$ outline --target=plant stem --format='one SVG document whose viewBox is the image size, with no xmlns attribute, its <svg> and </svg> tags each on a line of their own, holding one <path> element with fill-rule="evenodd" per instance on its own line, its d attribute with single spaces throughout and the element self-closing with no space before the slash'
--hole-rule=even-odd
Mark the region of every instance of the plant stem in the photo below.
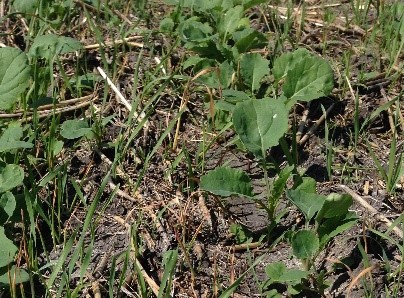
<svg viewBox="0 0 404 298">
<path fill-rule="evenodd" d="M 268 203 L 268 208 L 267 210 L 268 214 L 268 218 L 272 226 L 275 216 L 275 210 L 276 202 L 274 202 L 274 200 L 271 195 L 271 186 L 269 182 L 269 180 L 267 162 L 265 158 L 263 158 L 262 163 L 262 168 L 264 172 L 264 177 L 267 195 Z"/>
<path fill-rule="evenodd" d="M 279 143 L 282 149 L 289 164 L 290 165 L 294 165 L 295 163 L 295 161 L 292 155 L 289 150 L 289 147 L 284 136 L 282 136 L 279 141 Z"/>
</svg>

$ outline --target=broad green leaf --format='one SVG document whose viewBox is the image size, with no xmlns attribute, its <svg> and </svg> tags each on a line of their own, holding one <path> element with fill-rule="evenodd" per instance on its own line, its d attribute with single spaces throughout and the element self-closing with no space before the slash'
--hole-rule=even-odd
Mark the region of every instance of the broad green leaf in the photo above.
<svg viewBox="0 0 404 298">
<path fill-rule="evenodd" d="M 280 294 L 278 292 L 276 289 L 272 289 L 263 293 L 264 296 L 262 297 L 271 298 L 280 298 L 284 297 Z"/>
<path fill-rule="evenodd" d="M 284 192 L 286 185 L 287 182 L 294 168 L 294 166 L 288 166 L 283 169 L 280 172 L 277 179 L 275 180 L 273 184 L 271 196 L 273 200 L 277 201 L 282 195 Z"/>
<path fill-rule="evenodd" d="M 220 22 L 218 26 L 218 30 L 224 40 L 226 40 L 228 35 L 233 33 L 235 31 L 239 24 L 239 22 L 243 15 L 243 7 L 240 5 L 233 7 L 228 10 L 223 14 Z"/>
<path fill-rule="evenodd" d="M 13 150 L 17 149 L 30 148 L 32 148 L 34 144 L 23 141 L 20 141 L 23 135 L 23 130 L 21 126 L 21 123 L 16 122 L 12 122 L 3 133 L 0 138 L 0 152 L 4 152 Z"/>
<path fill-rule="evenodd" d="M 202 61 L 206 60 L 206 58 L 204 58 L 194 55 L 191 56 L 183 62 L 182 67 L 184 69 L 186 69 L 192 66 L 194 66 L 201 62 Z M 209 60 L 209 67 L 211 63 Z"/>
<path fill-rule="evenodd" d="M 233 38 L 235 42 L 235 47 L 236 47 L 239 54 L 248 52 L 249 50 L 259 48 L 263 48 L 266 44 L 268 42 L 266 36 L 262 33 L 255 30 L 251 28 L 247 28 L 241 31 L 237 31 L 233 33 Z"/>
<path fill-rule="evenodd" d="M 286 53 L 277 58 L 274 62 L 273 68 L 272 69 L 272 73 L 274 76 L 275 81 L 278 81 L 287 75 L 288 71 L 293 69 L 297 65 L 296 64 L 305 59 L 311 58 L 310 57 L 310 52 L 303 48 L 301 48 L 294 51 L 295 52 Z"/>
<path fill-rule="evenodd" d="M 215 105 L 214 103 L 215 109 L 215 113 L 217 112 L 221 111 L 232 112 L 234 111 L 235 105 L 226 101 L 222 100 L 220 101 L 215 101 Z M 224 117 L 227 119 L 226 122 L 231 122 L 231 118 L 229 113 L 226 113 L 226 115 L 220 115 L 220 117 Z M 217 115 L 215 114 L 215 118 Z M 226 124 L 225 122 L 224 124 Z"/>
<path fill-rule="evenodd" d="M 252 99 L 245 93 L 245 92 L 232 89 L 224 89 L 226 90 L 222 90 L 222 96 L 224 100 L 228 102 L 235 103 L 248 100 Z"/>
<path fill-rule="evenodd" d="M 302 278 L 303 279 L 308 277 L 309 273 L 308 271 L 305 271 L 297 269 L 289 269 L 279 278 L 279 282 L 300 282 Z"/>
<path fill-rule="evenodd" d="M 55 156 L 59 154 L 63 149 L 64 143 L 63 141 L 54 141 L 51 148 L 50 148 L 52 152 L 53 156 Z"/>
<path fill-rule="evenodd" d="M 90 91 L 94 90 L 95 83 L 101 81 L 102 77 L 93 73 L 87 73 L 73 78 L 69 80 L 69 81 L 74 88 L 78 89 L 78 91 L 84 90 L 88 90 Z"/>
<path fill-rule="evenodd" d="M 316 189 L 316 180 L 310 177 L 303 177 L 302 180 L 303 180 L 302 182 L 296 189 L 307 193 L 311 193 L 315 194 L 317 190 Z"/>
<path fill-rule="evenodd" d="M 267 275 L 270 279 L 271 283 L 282 282 L 286 282 L 299 281 L 304 278 L 308 276 L 309 272 L 304 271 L 296 269 L 288 269 L 284 263 L 282 262 L 276 262 L 266 266 L 265 271 Z"/>
<path fill-rule="evenodd" d="M 194 66 L 193 69 L 194 74 L 196 74 L 201 71 L 208 68 L 212 68 L 212 69 L 217 65 L 217 61 L 213 59 L 207 58 L 201 58 L 198 56 L 193 56 L 201 59 L 194 59 L 190 58 L 189 61 L 184 61 L 188 64 L 186 65 L 184 65 L 184 69 L 186 69 L 185 66 L 187 66 L 187 68 L 191 66 Z"/>
<path fill-rule="evenodd" d="M 250 179 L 247 174 L 240 170 L 226 167 L 219 167 L 215 169 L 202 176 L 200 182 L 200 188 L 204 190 L 220 196 L 241 195 L 249 197 L 253 197 L 253 190 Z"/>
<path fill-rule="evenodd" d="M 35 38 L 31 47 L 28 53 L 31 57 L 42 58 L 48 59 L 53 57 L 53 56 L 67 53 L 76 51 L 82 49 L 82 45 L 81 42 L 73 38 L 62 36 L 58 36 L 54 34 L 48 34 L 46 35 L 39 35 Z"/>
<path fill-rule="evenodd" d="M 4 227 L 0 226 L 0 244 L 1 242 L 0 249 L 0 267 L 2 267 L 6 266 L 14 260 L 14 257 L 18 249 L 17 248 L 10 239 L 7 238 L 4 231 Z"/>
<path fill-rule="evenodd" d="M 250 152 L 252 152 L 257 158 L 262 159 L 265 157 L 267 149 L 278 144 L 279 140 L 288 130 L 288 112 L 281 103 L 273 99 L 265 98 L 266 99 L 254 100 L 250 100 L 238 103 L 233 113 L 233 121 L 234 127 L 241 140 Z"/>
<path fill-rule="evenodd" d="M 4 168 L 0 168 L 0 193 L 2 193 L 10 190 L 22 184 L 24 177 L 24 172 L 22 168 L 17 165 L 11 164 L 7 164 Z"/>
<path fill-rule="evenodd" d="M 88 123 L 84 120 L 75 119 L 71 120 L 66 120 L 61 126 L 61 130 L 60 132 L 61 136 L 67 139 L 74 139 L 82 137 L 90 133 L 91 129 L 88 125 Z"/>
<path fill-rule="evenodd" d="M 211 38 L 211 34 L 213 30 L 208 24 L 204 24 L 196 20 L 196 18 L 190 18 L 180 24 L 178 29 L 179 31 L 179 37 L 181 38 L 183 42 L 187 43 L 188 42 L 201 42 L 209 40 Z"/>
<path fill-rule="evenodd" d="M 36 9 L 39 2 L 36 0 L 14 0 L 13 2 L 13 6 L 16 12 L 27 14 L 34 14 Z"/>
<path fill-rule="evenodd" d="M 234 72 L 232 64 L 227 60 L 225 61 L 219 65 L 218 72 L 218 77 L 220 85 L 219 87 L 224 89 L 229 87 L 232 81 L 232 77 Z"/>
<path fill-rule="evenodd" d="M 291 240 L 291 245 L 293 250 L 293 254 L 300 259 L 306 259 L 310 258 L 315 255 L 315 254 L 319 249 L 319 239 L 316 234 L 312 231 L 308 230 L 301 230 L 294 234 Z"/>
<path fill-rule="evenodd" d="M 210 9 L 212 9 L 216 7 L 220 7 L 223 1 L 224 0 L 212 0 L 208 1 L 204 0 L 164 0 L 165 3 L 171 5 L 181 5 L 182 8 L 191 8 L 195 10 L 196 11 L 200 11 L 205 12 Z"/>
<path fill-rule="evenodd" d="M 5 110 L 11 109 L 15 103 L 19 100 L 19 98 L 29 85 L 30 71 L 26 54 L 17 48 L 5 47 L 0 49 L 0 109 Z"/>
<path fill-rule="evenodd" d="M 298 294 L 302 293 L 303 289 L 303 284 L 302 286 L 301 281 L 293 281 L 295 282 L 290 282 L 286 285 L 288 286 L 287 289 L 288 294 L 293 297 L 294 295 L 298 295 Z M 306 273 L 308 273 L 307 271 Z"/>
<path fill-rule="evenodd" d="M 266 274 L 269 278 L 275 282 L 279 281 L 279 280 L 283 274 L 287 271 L 287 269 L 286 265 L 282 262 L 275 262 L 266 266 L 265 270 Z"/>
<path fill-rule="evenodd" d="M 166 17 L 160 23 L 159 30 L 166 33 L 172 33 L 175 26 L 174 21 L 173 22 L 172 18 Z"/>
<path fill-rule="evenodd" d="M 285 54 L 281 56 L 274 61 L 274 65 L 272 72 L 276 82 L 285 77 L 285 82 L 283 85 L 283 90 L 284 94 L 290 102 L 295 102 L 299 100 L 304 101 L 309 101 L 316 98 L 327 95 L 331 92 L 334 85 L 333 78 L 333 72 L 328 62 L 318 57 L 311 54 L 305 49 L 299 49 L 293 52 Z"/>
<path fill-rule="evenodd" d="M 239 244 L 245 243 L 252 239 L 253 235 L 248 229 L 248 228 L 240 224 L 235 223 L 235 224 L 230 225 L 230 229 L 229 227 L 230 232 L 234 237 L 236 243 Z"/>
<path fill-rule="evenodd" d="M 317 230 L 320 240 L 320 249 L 323 249 L 332 238 L 341 233 L 347 230 L 357 223 L 358 217 L 355 212 L 349 212 L 345 214 L 337 217 L 333 217 L 325 220 L 321 223 Z"/>
<path fill-rule="evenodd" d="M 209 87 L 214 88 L 227 88 L 231 83 L 233 72 L 234 72 L 233 67 L 227 60 L 217 66 L 217 71 L 214 69 L 208 73 L 198 78 L 198 82 L 199 82 Z"/>
<path fill-rule="evenodd" d="M 326 198 L 325 196 L 314 193 L 308 193 L 298 189 L 294 190 L 286 190 L 286 194 L 288 198 L 304 215 L 307 223 L 309 222 L 320 209 L 323 205 Z"/>
<path fill-rule="evenodd" d="M 250 53 L 242 56 L 240 63 L 240 72 L 243 82 L 249 89 L 252 93 L 260 87 L 260 83 L 264 76 L 269 73 L 269 61 L 261 56 L 260 54 L 256 53 Z"/>
<path fill-rule="evenodd" d="M 16 201 L 14 195 L 10 192 L 8 191 L 0 195 L 0 225 L 5 223 L 13 214 L 16 207 Z"/>
<path fill-rule="evenodd" d="M 345 214 L 348 213 L 348 208 L 352 205 L 353 201 L 351 196 L 347 194 L 343 194 L 331 193 L 331 194 L 327 196 L 322 207 L 318 213 L 316 217 L 316 222 L 321 222 L 322 219 L 326 218 L 330 218 L 340 216 Z"/>
<path fill-rule="evenodd" d="M 211 2 L 215 2 L 216 1 L 218 2 L 222 2 L 220 4 L 221 9 L 225 11 L 232 8 L 237 5 L 238 5 L 240 1 L 229 0 L 215 0 Z M 211 1 L 204 1 L 206 2 L 210 2 Z"/>
<path fill-rule="evenodd" d="M 220 44 L 218 43 L 216 34 L 213 36 L 209 37 L 206 41 L 202 42 L 189 42 L 185 44 L 185 47 L 195 52 L 201 56 L 209 58 L 218 62 L 222 62 L 229 59 L 231 51 L 229 46 Z"/>
<path fill-rule="evenodd" d="M 334 87 L 333 72 L 328 62 L 316 56 L 312 56 L 299 60 L 293 68 L 288 70 L 284 85 L 283 86 L 283 91 L 286 97 L 292 102 L 299 101 L 309 101 L 320 97 L 329 95 Z"/>
<path fill-rule="evenodd" d="M 6 267 L 0 269 L 0 286 L 6 286 L 12 284 L 19 284 L 25 282 L 29 280 L 29 275 L 24 269 L 18 268 L 14 265 L 10 268 Z"/>
<path fill-rule="evenodd" d="M 217 130 L 227 129 L 231 126 L 228 125 L 231 124 L 231 116 L 230 112 L 232 112 L 234 108 L 234 105 L 232 105 L 223 101 L 219 102 L 216 102 L 215 105 L 214 124 L 214 128 Z"/>
</svg>

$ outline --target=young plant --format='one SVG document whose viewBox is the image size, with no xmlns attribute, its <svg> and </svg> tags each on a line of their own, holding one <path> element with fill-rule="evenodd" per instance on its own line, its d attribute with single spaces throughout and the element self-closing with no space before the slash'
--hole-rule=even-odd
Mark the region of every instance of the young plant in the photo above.
<svg viewBox="0 0 404 298">
<path fill-rule="evenodd" d="M 250 198 L 259 204 L 267 213 L 270 224 L 268 228 L 268 238 L 284 214 L 278 210 L 279 201 L 285 189 L 287 182 L 293 171 L 296 186 L 302 181 L 296 171 L 295 159 L 291 156 L 285 137 L 288 130 L 289 111 L 294 104 L 299 101 L 310 101 L 319 97 L 328 95 L 333 87 L 333 74 L 331 68 L 327 62 L 310 54 L 306 49 L 299 49 L 293 52 L 282 55 L 274 61 L 272 72 L 275 90 L 282 84 L 282 93 L 274 98 L 249 99 L 250 94 L 234 90 L 226 91 L 234 96 L 227 106 L 233 105 L 229 110 L 232 114 L 232 121 L 233 127 L 244 146 L 249 152 L 253 153 L 263 171 L 266 188 L 267 202 L 262 202 L 253 191 L 250 179 L 247 174 L 242 171 L 226 167 L 219 167 L 202 176 L 200 183 L 200 188 L 220 196 L 240 195 Z M 327 197 L 316 194 L 314 180 L 307 180 L 294 190 L 289 190 L 287 194 L 290 200 L 306 215 L 306 229 L 292 234 L 290 240 L 295 256 L 302 260 L 303 269 L 287 269 L 283 263 L 275 263 L 268 266 L 267 271 L 269 279 L 264 288 L 268 288 L 271 284 L 280 282 L 288 284 L 290 293 L 295 294 L 305 289 L 315 288 L 322 293 L 327 286 L 324 280 L 325 272 L 317 272 L 314 267 L 315 259 L 333 237 L 355 224 L 356 217 L 347 210 L 352 203 L 351 197 L 342 195 L 332 194 Z M 269 164 L 267 150 L 280 144 L 289 162 L 289 166 L 278 172 L 278 177 L 272 185 L 268 176 Z M 252 87 L 260 76 L 253 66 L 250 73 Z M 309 222 L 315 218 L 315 226 L 310 229 Z M 279 168 L 276 161 L 271 159 L 275 169 Z"/>
<path fill-rule="evenodd" d="M 376 166 L 377 171 L 386 184 L 386 189 L 389 194 L 393 194 L 400 179 L 404 174 L 404 169 L 403 152 L 399 153 L 397 157 L 396 154 L 398 151 L 397 139 L 393 136 L 389 155 L 389 159 L 386 167 L 383 166 L 381 161 L 377 157 L 372 148 L 370 144 L 368 143 L 369 152 Z"/>
<path fill-rule="evenodd" d="M 269 72 L 269 61 L 257 53 L 250 53 L 251 50 L 263 48 L 268 44 L 266 36 L 251 27 L 248 18 L 244 17 L 246 9 L 265 1 L 259 0 L 249 1 L 206 1 L 202 2 L 186 1 L 178 3 L 177 9 L 170 17 L 163 20 L 161 24 L 161 29 L 167 32 L 171 32 L 175 29 L 185 48 L 195 53 L 183 63 L 183 70 L 191 68 L 195 74 L 203 71 L 207 73 L 198 78 L 197 82 L 214 89 L 221 89 L 223 98 L 236 99 L 254 97 L 260 88 L 261 79 Z M 217 107 L 212 116 L 216 128 L 220 129 L 226 125 L 229 113 L 226 103 L 221 108 Z M 191 8 L 191 15 L 185 16 L 178 11 Z M 244 92 L 238 94 L 236 90 Z"/>
<path fill-rule="evenodd" d="M 329 285 L 325 279 L 328 273 L 323 270 L 318 271 L 315 262 L 317 257 L 334 237 L 348 229 L 356 223 L 357 217 L 355 213 L 348 210 L 352 203 L 352 196 L 333 193 L 327 196 L 324 196 L 316 193 L 316 181 L 310 178 L 304 178 L 303 183 L 294 189 L 287 190 L 286 193 L 289 200 L 303 213 L 305 220 L 303 229 L 295 232 L 291 232 L 287 235 L 293 251 L 293 255 L 301 261 L 302 265 L 302 269 L 288 268 L 282 263 L 274 263 L 267 266 L 266 272 L 269 279 L 264 285 L 264 289 L 269 289 L 269 286 L 276 283 L 283 283 L 287 284 L 289 294 L 296 294 L 300 293 L 304 290 L 313 290 L 323 295 L 325 290 Z M 275 293 L 273 289 L 271 293 Z"/>
<path fill-rule="evenodd" d="M 268 175 L 268 161 L 267 150 L 281 143 L 286 156 L 290 156 L 284 137 L 288 130 L 288 120 L 290 107 L 299 100 L 308 101 L 327 94 L 331 91 L 333 84 L 332 72 L 330 66 L 323 60 L 310 54 L 307 50 L 299 49 L 292 53 L 285 54 L 275 60 L 272 72 L 277 82 L 284 81 L 282 89 L 284 93 L 277 99 L 270 98 L 254 99 L 247 99 L 237 96 L 232 112 L 232 120 L 234 129 L 247 150 L 254 154 L 263 170 L 266 187 L 267 205 L 257 200 L 267 212 L 271 225 L 275 224 L 277 205 L 285 184 L 294 167 L 293 159 L 289 158 L 290 166 L 278 173 L 281 183 L 275 187 L 271 187 Z M 247 174 L 228 168 L 219 168 L 201 177 L 201 188 L 221 196 L 227 196 L 235 194 L 242 195 L 255 199 Z M 252 68 L 252 77 L 256 71 Z"/>
</svg>

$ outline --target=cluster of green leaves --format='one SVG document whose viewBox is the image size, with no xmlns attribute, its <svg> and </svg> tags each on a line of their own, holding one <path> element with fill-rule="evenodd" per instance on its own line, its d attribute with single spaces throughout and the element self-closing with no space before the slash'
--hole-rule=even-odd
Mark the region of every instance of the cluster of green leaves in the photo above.
<svg viewBox="0 0 404 298">
<path fill-rule="evenodd" d="M 10 281 L 15 284 L 28 280 L 28 274 L 22 269 L 16 267 L 14 263 L 14 259 L 18 249 L 16 245 L 8 238 L 7 234 L 12 234 L 13 222 L 13 216 L 17 205 L 16 198 L 13 192 L 18 186 L 22 185 L 24 178 L 24 171 L 19 165 L 12 163 L 7 163 L 4 159 L 0 161 L 0 250 L 0 286 L 7 285 Z M 32 143 L 21 141 L 23 134 L 23 130 L 21 126 L 17 124 L 11 124 L 3 133 L 0 138 L 0 154 L 4 156 L 14 153 L 19 148 L 29 148 L 34 147 Z"/>
<path fill-rule="evenodd" d="M 51 84 L 50 80 L 44 81 L 43 72 L 49 77 L 53 73 L 49 71 L 56 62 L 55 58 L 60 55 L 79 50 L 83 47 L 80 42 L 70 37 L 58 36 L 54 34 L 39 34 L 30 42 L 26 52 L 12 47 L 5 47 L 0 49 L 0 109 L 6 111 L 12 111 L 20 107 L 26 110 L 30 107 L 34 110 L 43 104 L 49 104 L 46 101 L 48 89 Z M 27 272 L 15 265 L 15 258 L 18 248 L 8 235 L 13 233 L 14 223 L 18 218 L 17 206 L 24 206 L 24 202 L 18 202 L 25 197 L 21 194 L 25 189 L 30 190 L 32 181 L 28 181 L 25 177 L 24 169 L 18 165 L 20 160 L 29 160 L 30 150 L 33 146 L 34 135 L 29 124 L 22 127 L 20 121 L 2 124 L 0 131 L 0 240 L 1 244 L 0 263 L 0 286 L 20 283 L 28 280 L 29 276 Z M 13 4 L 15 11 L 31 18 L 39 8 L 40 2 L 44 5 L 46 1 L 21 1 L 16 0 Z M 76 137 L 79 133 L 76 128 L 69 126 L 67 122 L 61 129 L 61 135 L 70 138 Z M 53 157 L 63 149 L 63 141 L 54 142 Z M 46 2 L 54 8 L 58 8 L 49 1 Z M 57 98 L 50 101 L 56 103 Z M 66 1 L 58 4 L 67 4 Z M 56 12 L 58 16 L 64 15 Z"/>
<path fill-rule="evenodd" d="M 299 49 L 293 52 L 282 55 L 274 61 L 272 73 L 277 83 L 283 80 L 282 93 L 278 98 L 263 97 L 259 99 L 247 98 L 243 96 L 233 97 L 237 100 L 232 102 L 231 117 L 232 125 L 243 145 L 249 152 L 253 153 L 263 167 L 264 175 L 267 175 L 267 150 L 282 142 L 288 130 L 289 111 L 292 105 L 298 101 L 309 101 L 330 93 L 333 85 L 333 74 L 330 66 L 326 61 L 311 54 L 306 49 Z M 267 208 L 269 219 L 274 221 L 276 207 L 282 191 L 278 191 L 284 184 L 293 170 L 288 168 L 279 174 L 280 187 L 275 184 L 274 195 L 268 185 L 268 204 Z M 206 175 L 201 184 L 202 188 L 213 192 L 210 183 L 216 179 L 217 172 L 213 172 Z M 229 170 L 228 176 L 222 180 L 234 181 L 235 172 Z M 289 159 L 290 166 L 295 166 L 293 159 Z M 283 147 L 286 155 L 289 156 L 288 148 Z M 251 193 L 243 193 L 246 195 L 251 197 Z M 241 93 L 240 91 L 232 90 L 234 92 Z"/>
<path fill-rule="evenodd" d="M 247 106 L 251 106 L 252 99 L 261 98 L 268 102 L 272 99 L 277 99 L 285 104 L 288 109 L 298 101 L 308 101 L 329 94 L 333 87 L 333 74 L 332 70 L 327 62 L 303 49 L 281 56 L 273 62 L 252 50 L 264 49 L 268 44 L 266 35 L 251 27 L 249 19 L 245 15 L 247 10 L 253 6 L 266 1 L 247 0 L 235 0 L 229 1 L 218 0 L 214 1 L 170 1 L 171 4 L 177 4 L 177 9 L 170 16 L 161 22 L 161 30 L 165 32 L 171 32 L 175 30 L 185 47 L 195 53 L 186 60 L 183 65 L 184 69 L 191 67 L 195 74 L 201 71 L 208 72 L 199 78 L 199 82 L 211 88 L 220 89 L 220 98 L 215 101 L 215 111 L 216 127 L 220 129 L 231 119 L 229 114 L 233 112 L 237 103 L 242 102 Z M 267 108 L 271 110 L 274 105 L 281 107 L 282 103 L 271 104 L 256 103 L 256 108 Z M 276 88 L 283 81 L 282 93 L 278 95 Z M 191 11 L 190 15 L 180 13 L 187 9 Z M 273 64 L 272 73 L 269 64 Z M 271 94 L 271 99 L 266 97 Z"/>
<path fill-rule="evenodd" d="M 33 17 L 38 16 L 43 20 L 37 20 L 42 23 L 41 25 L 45 24 L 53 28 L 58 28 L 64 24 L 69 23 L 70 12 L 72 12 L 73 0 L 59 0 L 55 1 L 51 0 L 15 0 L 12 2 L 14 10 L 18 13 L 23 15 L 27 19 L 29 20 Z"/>
<path fill-rule="evenodd" d="M 320 253 L 335 236 L 345 231 L 354 225 L 357 220 L 356 214 L 348 210 L 352 203 L 352 196 L 333 193 L 327 196 L 321 195 L 316 192 L 316 181 L 311 178 L 303 178 L 301 184 L 294 188 L 286 190 L 286 195 L 291 203 L 304 215 L 305 221 L 304 229 L 289 232 L 284 236 L 289 242 L 293 250 L 293 255 L 302 261 L 302 269 L 288 268 L 281 262 L 274 263 L 267 266 L 266 271 L 268 279 L 263 285 L 263 291 L 267 291 L 268 297 L 276 297 L 276 289 L 269 290 L 270 286 L 277 283 L 286 283 L 290 294 L 297 294 L 304 290 L 314 290 L 321 293 L 329 286 L 325 279 L 327 273 L 323 270 L 318 272 L 313 264 Z M 223 196 L 240 195 L 255 200 L 256 196 L 253 192 L 251 181 L 247 174 L 242 171 L 225 167 L 219 167 L 201 177 L 201 188 L 216 195 Z M 281 171 L 278 178 L 274 183 L 272 195 L 278 199 L 283 194 L 287 180 L 290 176 L 292 167 L 287 167 Z M 239 241 L 247 241 L 251 239 L 248 235 L 248 230 L 238 231 L 239 226 L 232 226 L 232 231 Z"/>
<path fill-rule="evenodd" d="M 292 268 L 287 268 L 285 264 L 281 262 L 270 264 L 266 267 L 266 271 L 268 279 L 263 286 L 263 290 L 268 290 L 267 294 L 271 297 L 281 297 L 275 289 L 269 290 L 270 285 L 278 283 L 284 283 L 288 285 L 288 292 L 292 295 L 300 293 L 304 290 L 314 290 L 322 294 L 329 285 L 326 281 L 327 272 L 323 270 L 318 271 L 315 266 L 315 260 L 319 254 L 335 236 L 345 231 L 351 227 L 356 223 L 357 218 L 356 214 L 348 209 L 352 204 L 352 197 L 348 195 L 344 195 L 333 193 L 326 196 L 317 194 L 316 189 L 316 182 L 310 178 L 304 178 L 303 183 L 294 189 L 287 190 L 286 194 L 291 203 L 297 207 L 304 216 L 305 221 L 305 225 L 303 229 L 296 231 L 290 231 L 285 235 L 291 245 L 294 256 L 302 261 L 302 269 Z"/>
<path fill-rule="evenodd" d="M 256 53 L 250 53 L 251 50 L 264 48 L 267 42 L 266 35 L 252 28 L 248 19 L 244 15 L 246 10 L 255 5 L 264 2 L 255 0 L 245 1 L 234 0 L 230 1 L 187 1 L 166 1 L 172 4 L 176 4 L 177 8 L 170 16 L 162 21 L 160 27 L 163 32 L 171 32 L 175 31 L 186 49 L 193 51 L 196 55 L 190 56 L 182 65 L 183 69 L 191 68 L 195 74 L 202 71 L 207 71 L 204 75 L 200 76 L 197 81 L 211 88 L 220 88 L 224 101 L 220 100 L 215 103 L 215 109 L 216 128 L 222 128 L 229 119 L 229 111 L 234 107 L 234 103 L 242 99 L 248 99 L 260 89 L 260 82 L 269 70 L 268 61 Z M 188 16 L 184 11 L 191 11 Z"/>
<path fill-rule="evenodd" d="M 267 269 L 268 281 L 263 287 L 264 291 L 273 283 L 285 282 L 289 285 L 291 295 L 308 286 L 309 277 L 314 277 L 317 290 L 324 291 L 324 272 L 317 273 L 314 267 L 314 260 L 332 238 L 352 226 L 356 219 L 355 215 L 347 210 L 352 203 L 352 197 L 344 195 L 332 194 L 326 197 L 316 193 L 315 181 L 300 177 L 296 170 L 296 165 L 293 158 L 288 158 L 289 166 L 279 170 L 275 160 L 274 168 L 278 169 L 277 178 L 270 184 L 267 172 L 268 149 L 281 144 L 286 156 L 291 157 L 285 138 L 289 128 L 288 121 L 290 108 L 299 101 L 307 102 L 329 94 L 334 86 L 333 72 L 328 62 L 304 49 L 299 49 L 272 59 L 251 51 L 263 48 L 267 45 L 267 36 L 251 27 L 249 19 L 245 17 L 246 10 L 262 1 L 174 1 L 177 7 L 170 17 L 163 20 L 160 27 L 167 32 L 175 30 L 186 48 L 194 53 L 184 63 L 184 68 L 193 67 L 194 74 L 203 71 L 204 75 L 200 76 L 199 81 L 203 85 L 220 90 L 220 96 L 214 101 L 215 115 L 222 123 L 220 128 L 225 126 L 234 128 L 241 143 L 241 147 L 252 153 L 262 166 L 267 186 L 267 203 L 262 202 L 254 192 L 251 180 L 246 172 L 228 167 L 219 167 L 201 176 L 200 188 L 216 195 L 226 197 L 234 195 L 247 197 L 256 202 L 267 211 L 271 226 L 269 232 L 277 225 L 284 213 L 277 210 L 279 201 L 285 192 L 287 182 L 293 175 L 296 186 L 286 191 L 287 197 L 305 216 L 306 222 L 305 229 L 287 235 L 295 256 L 303 261 L 303 269 L 287 269 L 285 265 L 280 263 L 270 264 Z M 240 236 L 240 241 L 250 239 L 244 230 L 240 234 L 237 225 L 231 228 Z M 190 10 L 190 15 L 179 14 L 186 9 Z M 268 290 L 269 296 L 275 293 Z M 311 227 L 312 220 L 316 223 Z"/>
</svg>

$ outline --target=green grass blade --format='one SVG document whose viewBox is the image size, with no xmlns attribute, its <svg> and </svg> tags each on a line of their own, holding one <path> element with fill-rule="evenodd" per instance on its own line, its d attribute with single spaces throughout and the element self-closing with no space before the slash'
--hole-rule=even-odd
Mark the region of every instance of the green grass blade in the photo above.
<svg viewBox="0 0 404 298">
<path fill-rule="evenodd" d="M 264 256 L 260 256 L 262 257 L 258 257 L 254 262 L 239 278 L 222 293 L 219 297 L 220 298 L 227 298 L 231 297 L 234 292 L 241 283 L 248 272 L 254 268 L 255 266 L 261 262 Z"/>
<path fill-rule="evenodd" d="M 171 297 L 170 292 L 176 265 L 178 257 L 178 250 L 170 250 L 166 252 L 165 252 L 163 256 L 163 261 L 164 271 L 160 287 L 158 294 L 158 298 L 169 297 Z"/>
<path fill-rule="evenodd" d="M 60 257 L 58 261 L 53 269 L 52 273 L 46 283 L 47 288 L 50 289 L 53 285 L 60 271 L 62 271 L 65 262 L 73 246 L 73 245 L 77 231 L 75 231 L 69 238 L 67 242 L 65 243 L 64 248 Z"/>
</svg>

